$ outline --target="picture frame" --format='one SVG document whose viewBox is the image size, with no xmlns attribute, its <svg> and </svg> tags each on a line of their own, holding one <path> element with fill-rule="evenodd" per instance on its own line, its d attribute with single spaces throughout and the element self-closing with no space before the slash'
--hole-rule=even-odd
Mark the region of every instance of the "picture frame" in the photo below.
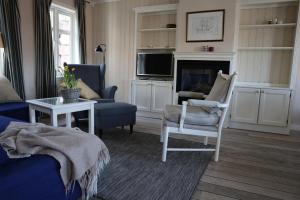
<svg viewBox="0 0 300 200">
<path fill-rule="evenodd" d="M 225 14 L 225 10 L 223 9 L 221 10 L 210 10 L 204 11 L 190 12 L 186 13 L 186 42 L 220 42 L 224 41 L 224 36 Z"/>
</svg>

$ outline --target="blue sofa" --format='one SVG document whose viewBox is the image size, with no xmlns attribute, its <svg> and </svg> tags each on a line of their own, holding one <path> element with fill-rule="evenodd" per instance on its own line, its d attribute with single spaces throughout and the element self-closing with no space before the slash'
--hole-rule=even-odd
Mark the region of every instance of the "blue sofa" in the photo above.
<svg viewBox="0 0 300 200">
<path fill-rule="evenodd" d="M 50 156 L 44 155 L 34 155 L 28 158 L 14 159 L 8 158 L 6 153 L 0 146 L 0 199 L 19 200 L 68 200 L 75 200 L 81 198 L 81 190 L 79 184 L 76 182 L 74 189 L 66 195 L 63 183 L 60 176 L 59 169 L 60 167 L 58 162 Z M 0 136 L 11 121 L 28 121 L 28 105 L 25 103 L 12 103 L 8 104 L 0 104 Z"/>
<path fill-rule="evenodd" d="M 12 103 L 0 103 L 0 116 L 4 116 L 9 117 L 15 119 L 21 120 L 27 122 L 29 122 L 29 107 L 27 103 L 23 102 L 16 102 Z"/>
</svg>

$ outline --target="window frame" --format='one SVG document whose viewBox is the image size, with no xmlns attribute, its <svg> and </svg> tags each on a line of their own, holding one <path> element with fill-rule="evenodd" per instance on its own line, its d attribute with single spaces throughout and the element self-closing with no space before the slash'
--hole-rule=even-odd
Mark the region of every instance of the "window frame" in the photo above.
<svg viewBox="0 0 300 200">
<path fill-rule="evenodd" d="M 53 34 L 52 36 L 53 46 L 54 60 L 56 72 L 56 77 L 62 77 L 63 75 L 59 73 L 57 69 L 58 69 L 59 65 L 61 68 L 59 61 L 59 50 L 58 46 L 59 42 L 59 33 L 60 35 L 59 28 L 59 14 L 65 15 L 70 17 L 71 21 L 71 26 L 70 35 L 71 39 L 70 43 L 71 53 L 71 59 L 70 59 L 72 63 L 75 63 L 76 55 L 76 11 L 56 4 L 51 4 L 49 15 L 52 10 L 53 14 Z"/>
</svg>

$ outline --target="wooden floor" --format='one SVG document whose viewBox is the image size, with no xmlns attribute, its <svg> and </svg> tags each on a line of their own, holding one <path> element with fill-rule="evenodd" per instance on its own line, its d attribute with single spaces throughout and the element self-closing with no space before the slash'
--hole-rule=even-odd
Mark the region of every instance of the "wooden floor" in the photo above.
<svg viewBox="0 0 300 200">
<path fill-rule="evenodd" d="M 219 162 L 211 161 L 207 169 L 201 179 L 193 196 L 192 200 L 233 200 L 237 199 L 256 200 L 271 200 L 276 199 L 293 200 L 300 200 L 300 133 L 293 133 L 289 136 L 229 129 L 224 129 L 222 139 L 220 157 Z M 139 118 L 135 127 L 135 131 L 159 134 L 160 130 L 159 121 L 151 120 L 151 121 Z M 192 140 L 201 141 L 199 138 L 188 138 Z"/>
</svg>

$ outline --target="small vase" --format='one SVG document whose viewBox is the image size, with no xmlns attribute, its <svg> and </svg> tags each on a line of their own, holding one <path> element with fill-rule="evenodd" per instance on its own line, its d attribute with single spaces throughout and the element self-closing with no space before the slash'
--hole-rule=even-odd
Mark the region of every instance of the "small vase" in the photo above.
<svg viewBox="0 0 300 200">
<path fill-rule="evenodd" d="M 80 96 L 80 89 L 78 88 L 73 88 L 71 89 L 62 89 L 61 92 L 61 96 L 64 98 L 62 99 L 74 100 L 78 99 Z"/>
</svg>

